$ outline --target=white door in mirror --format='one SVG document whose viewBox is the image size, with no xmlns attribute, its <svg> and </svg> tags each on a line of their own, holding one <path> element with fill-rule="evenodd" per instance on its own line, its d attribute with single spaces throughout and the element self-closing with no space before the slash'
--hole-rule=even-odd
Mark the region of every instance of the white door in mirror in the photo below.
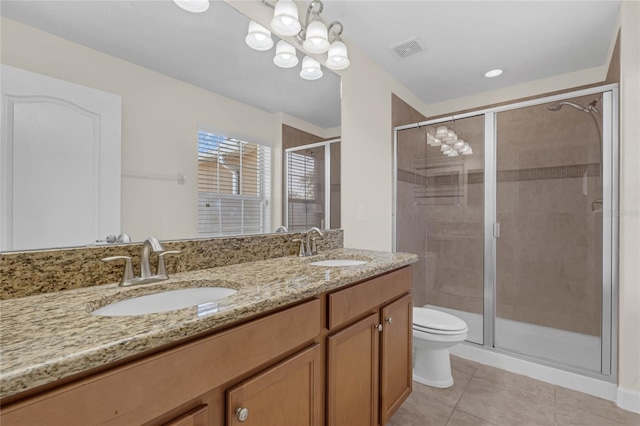
<svg viewBox="0 0 640 426">
<path fill-rule="evenodd" d="M 112 303 L 92 312 L 92 315 L 101 316 L 129 316 L 165 312 L 181 309 L 206 303 L 225 298 L 237 293 L 237 290 L 233 289 L 218 287 L 201 287 L 167 291 L 129 299 Z"/>
<path fill-rule="evenodd" d="M 0 166 L 10 178 L 4 179 L 0 188 L 0 205 L 4 206 L 0 217 L 2 226 L 0 250 L 22 250 L 91 244 L 107 235 L 120 233 L 120 193 L 121 123 L 121 100 L 119 96 L 2 64 L 2 96 L 9 113 L 2 116 L 2 127 L 8 130 L 2 134 L 2 153 Z"/>
</svg>

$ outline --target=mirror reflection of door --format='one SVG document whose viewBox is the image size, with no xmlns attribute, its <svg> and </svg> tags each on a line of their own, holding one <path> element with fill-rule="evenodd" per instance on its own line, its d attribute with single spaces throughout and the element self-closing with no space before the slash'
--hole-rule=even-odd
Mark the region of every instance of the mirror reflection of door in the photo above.
<svg viewBox="0 0 640 426">
<path fill-rule="evenodd" d="M 121 101 L 119 96 L 4 65 L 2 69 L 2 151 L 0 164 L 2 169 L 0 220 L 0 251 L 94 244 L 109 234 L 120 234 L 120 159 L 121 137 Z"/>
</svg>

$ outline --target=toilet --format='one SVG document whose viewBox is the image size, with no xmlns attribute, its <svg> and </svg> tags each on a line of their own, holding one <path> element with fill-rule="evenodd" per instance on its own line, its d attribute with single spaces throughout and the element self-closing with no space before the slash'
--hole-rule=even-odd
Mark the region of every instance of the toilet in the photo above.
<svg viewBox="0 0 640 426">
<path fill-rule="evenodd" d="M 449 352 L 449 348 L 464 341 L 467 336 L 468 327 L 464 321 L 456 316 L 432 309 L 413 307 L 413 335 L 414 359 L 413 380 L 419 383 L 438 388 L 446 388 L 453 385 Z"/>
</svg>

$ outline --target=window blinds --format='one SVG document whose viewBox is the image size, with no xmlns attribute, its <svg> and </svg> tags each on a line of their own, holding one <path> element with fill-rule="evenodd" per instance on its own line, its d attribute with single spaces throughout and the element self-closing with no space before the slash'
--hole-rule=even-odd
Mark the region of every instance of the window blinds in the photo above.
<svg viewBox="0 0 640 426">
<path fill-rule="evenodd" d="M 200 237 L 211 237 L 227 235 L 257 234 L 270 231 L 269 205 L 270 189 L 270 148 L 265 146 L 210 133 L 199 131 L 198 136 L 198 232 Z"/>
</svg>

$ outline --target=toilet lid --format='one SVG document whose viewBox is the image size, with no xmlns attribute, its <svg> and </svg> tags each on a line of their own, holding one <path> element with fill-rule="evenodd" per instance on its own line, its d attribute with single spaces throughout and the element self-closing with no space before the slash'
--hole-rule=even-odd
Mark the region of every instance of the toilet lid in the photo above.
<svg viewBox="0 0 640 426">
<path fill-rule="evenodd" d="M 455 316 L 439 311 L 433 309 L 414 307 L 413 310 L 413 325 L 422 329 L 438 330 L 448 332 L 458 332 L 466 329 L 467 325 L 463 320 Z"/>
</svg>

